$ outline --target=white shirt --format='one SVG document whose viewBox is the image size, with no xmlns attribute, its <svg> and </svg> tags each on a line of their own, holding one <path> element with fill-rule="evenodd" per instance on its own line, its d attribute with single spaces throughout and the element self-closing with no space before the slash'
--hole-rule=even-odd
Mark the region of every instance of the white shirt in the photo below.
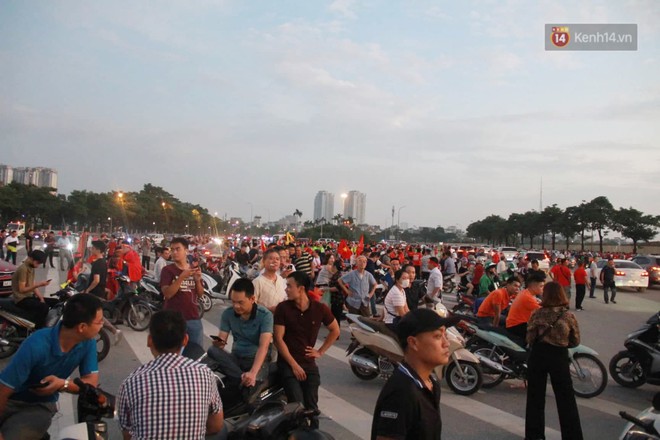
<svg viewBox="0 0 660 440">
<path fill-rule="evenodd" d="M 396 307 L 404 307 L 406 304 L 406 298 L 405 291 L 400 290 L 395 284 L 389 291 L 385 298 L 384 303 L 385 310 L 384 319 L 384 323 L 388 324 L 392 324 L 396 316 L 398 316 L 396 311 Z"/>
<path fill-rule="evenodd" d="M 441 273 L 438 267 L 431 270 L 427 284 L 427 296 L 432 297 L 433 291 L 437 288 L 439 288 L 438 295 L 442 292 L 443 282 L 443 278 Z"/>
<path fill-rule="evenodd" d="M 281 302 L 287 299 L 286 292 L 286 280 L 278 274 L 276 274 L 276 279 L 273 281 L 269 279 L 263 274 L 253 280 L 255 291 L 254 295 L 256 303 L 270 309 L 276 306 Z"/>
<path fill-rule="evenodd" d="M 593 278 L 597 278 L 598 276 L 598 270 L 597 263 L 594 261 L 593 260 L 590 264 L 589 268 L 590 270 L 590 277 Z"/>
<path fill-rule="evenodd" d="M 164 267 L 170 263 L 165 259 L 163 257 L 159 257 L 154 266 L 154 278 L 159 282 L 160 282 L 160 278 L 161 272 L 163 268 Z"/>
</svg>

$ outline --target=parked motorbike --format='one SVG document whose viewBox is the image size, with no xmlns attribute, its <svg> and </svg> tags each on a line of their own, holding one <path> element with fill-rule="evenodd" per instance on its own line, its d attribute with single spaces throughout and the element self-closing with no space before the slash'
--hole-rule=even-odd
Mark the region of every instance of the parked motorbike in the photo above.
<svg viewBox="0 0 660 440">
<path fill-rule="evenodd" d="M 276 401 L 265 404 L 256 410 L 249 416 L 237 421 L 227 420 L 219 438 L 232 440 L 237 439 L 289 440 L 331 440 L 335 438 L 324 431 L 310 428 L 312 418 L 318 416 L 319 410 L 306 410 L 299 402 L 291 403 Z"/>
<path fill-rule="evenodd" d="M 621 440 L 660 440 L 660 393 L 656 393 L 653 399 L 652 406 L 643 411 L 636 416 L 633 416 L 624 411 L 620 411 L 619 415 L 628 422 L 619 438 Z"/>
<path fill-rule="evenodd" d="M 115 407 L 115 397 L 100 388 L 87 384 L 77 377 L 73 382 L 80 388 L 77 405 L 78 423 L 67 427 L 61 430 L 57 438 L 60 440 L 68 440 L 72 439 L 81 440 L 105 440 L 109 439 L 107 423 L 103 418 L 113 418 Z"/>
<path fill-rule="evenodd" d="M 403 360 L 404 354 L 395 335 L 387 327 L 383 322 L 352 314 L 347 314 L 352 341 L 346 352 L 352 372 L 359 378 L 365 380 L 371 380 L 379 376 L 389 378 L 398 364 Z M 450 360 L 448 365 L 436 368 L 435 373 L 440 380 L 444 375 L 449 387 L 456 393 L 462 395 L 471 395 L 480 389 L 483 379 L 479 361 L 477 357 L 464 348 L 465 341 L 455 328 L 451 326 L 446 332 L 449 342 Z M 447 311 L 444 305 L 436 303 L 436 312 L 446 316 Z"/>
<path fill-rule="evenodd" d="M 460 325 L 466 333 L 471 334 L 467 344 L 467 349 L 473 353 L 480 361 L 483 372 L 483 388 L 491 388 L 496 386 L 506 379 L 515 379 L 526 380 L 528 352 L 523 345 L 510 337 L 506 330 L 492 327 L 481 327 L 474 323 L 461 321 Z M 575 395 L 585 398 L 594 397 L 602 393 L 607 384 L 607 372 L 605 366 L 597 357 L 598 353 L 592 349 L 583 345 L 568 349 L 570 360 L 570 371 Z"/>
<path fill-rule="evenodd" d="M 111 323 L 115 325 L 125 320 L 131 328 L 137 331 L 143 331 L 147 329 L 151 320 L 152 314 L 158 311 L 158 307 L 139 295 L 139 291 L 130 288 L 130 280 L 126 275 L 117 276 L 120 286 L 120 293 L 113 299 L 109 301 L 103 301 L 103 313 L 105 318 Z"/>
<path fill-rule="evenodd" d="M 443 275 L 443 280 L 442 293 L 445 294 L 449 294 L 453 293 L 456 288 L 456 283 L 454 279 L 455 278 L 455 274 L 446 274 L 448 275 Z"/>
<path fill-rule="evenodd" d="M 624 344 L 626 350 L 621 351 L 614 355 L 609 364 L 609 370 L 613 379 L 622 386 L 630 388 L 638 387 L 646 383 L 660 386 L 660 311 L 651 316 L 642 327 L 628 335 Z"/>
<path fill-rule="evenodd" d="M 459 286 L 459 290 L 457 292 L 457 303 L 452 309 L 452 313 L 461 315 L 466 316 L 477 316 L 474 310 L 475 306 L 475 300 L 473 296 L 469 296 L 464 293 L 467 292 L 467 288 L 461 290 L 462 286 Z"/>
<path fill-rule="evenodd" d="M 5 358 L 9 357 L 15 353 L 22 342 L 35 331 L 35 324 L 31 321 L 23 317 L 25 315 L 25 311 L 15 306 L 11 297 L 0 299 L 0 358 Z M 56 302 L 52 303 L 47 316 L 45 326 L 52 327 L 56 325 L 61 318 L 63 313 L 64 307 L 69 298 L 78 293 L 69 283 L 64 288 L 50 295 L 57 298 Z M 109 331 L 103 326 L 96 337 L 98 362 L 102 361 L 108 354 L 111 346 Z"/>
</svg>

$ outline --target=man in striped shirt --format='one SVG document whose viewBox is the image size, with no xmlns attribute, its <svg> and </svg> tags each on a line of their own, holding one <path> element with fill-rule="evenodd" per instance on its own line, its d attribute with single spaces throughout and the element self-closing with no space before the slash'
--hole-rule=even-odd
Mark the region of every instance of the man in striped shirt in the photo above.
<svg viewBox="0 0 660 440">
<path fill-rule="evenodd" d="M 196 439 L 203 440 L 205 436 L 219 432 L 223 424 L 223 416 L 222 403 L 218 392 L 217 379 L 207 366 L 179 355 L 182 349 L 188 342 L 186 331 L 186 322 L 180 312 L 172 310 L 164 310 L 155 314 L 151 321 L 147 343 L 155 359 L 139 368 L 126 378 L 120 387 L 116 405 L 119 421 L 125 440 L 160 439 Z"/>
</svg>

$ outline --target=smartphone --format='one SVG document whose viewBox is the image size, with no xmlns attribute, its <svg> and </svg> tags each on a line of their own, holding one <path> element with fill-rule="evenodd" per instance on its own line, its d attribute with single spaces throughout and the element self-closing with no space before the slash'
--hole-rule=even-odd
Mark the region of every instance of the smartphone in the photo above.
<svg viewBox="0 0 660 440">
<path fill-rule="evenodd" d="M 42 382 L 35 384 L 29 386 L 30 389 L 37 389 L 46 387 L 51 384 L 49 383 L 51 382 L 47 382 L 41 383 Z"/>
<path fill-rule="evenodd" d="M 49 283 L 53 280 L 51 279 L 50 279 L 45 280 Z"/>
<path fill-rule="evenodd" d="M 213 335 L 209 335 L 209 337 L 215 341 L 221 342 L 225 344 L 226 344 L 226 341 L 223 340 L 217 336 Z"/>
</svg>

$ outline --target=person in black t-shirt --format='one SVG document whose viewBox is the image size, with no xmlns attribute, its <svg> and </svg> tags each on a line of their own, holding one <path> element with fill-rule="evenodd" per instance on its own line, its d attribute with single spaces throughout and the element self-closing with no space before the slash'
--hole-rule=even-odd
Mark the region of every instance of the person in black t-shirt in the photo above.
<svg viewBox="0 0 660 440">
<path fill-rule="evenodd" d="M 106 299 L 107 295 L 106 294 L 107 264 L 105 258 L 103 258 L 106 248 L 104 241 L 92 241 L 92 255 L 95 259 L 92 263 L 91 267 L 90 282 L 84 293 L 90 293 L 100 298 Z"/>
<path fill-rule="evenodd" d="M 440 393 L 440 383 L 430 375 L 435 367 L 447 364 L 449 360 L 449 343 L 445 334 L 446 328 L 456 324 L 460 319 L 455 317 L 443 318 L 433 310 L 423 308 L 411 311 L 400 320 L 397 329 L 397 335 L 405 354 L 403 363 L 399 364 L 379 395 L 373 415 L 371 440 L 399 439 L 422 440 L 441 440 Z"/>
</svg>

